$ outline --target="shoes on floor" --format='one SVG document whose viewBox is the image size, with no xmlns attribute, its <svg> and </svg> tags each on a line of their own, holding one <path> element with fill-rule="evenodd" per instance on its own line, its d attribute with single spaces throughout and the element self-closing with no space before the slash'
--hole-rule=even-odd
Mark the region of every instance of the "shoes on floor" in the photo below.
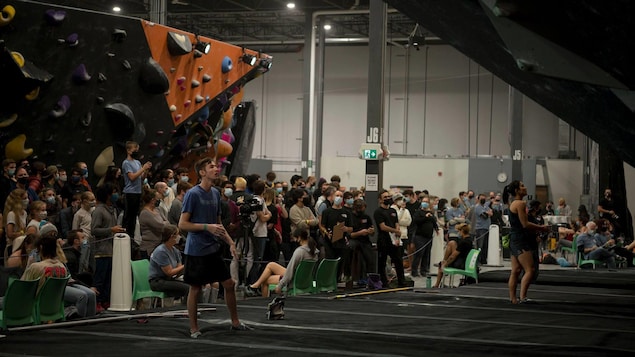
<svg viewBox="0 0 635 357">
<path fill-rule="evenodd" d="M 252 330 L 254 329 L 250 327 L 241 322 L 240 324 L 236 326 L 232 325 L 230 327 L 230 331 L 245 331 Z"/>
<path fill-rule="evenodd" d="M 190 331 L 190 338 L 195 339 L 197 339 L 203 334 L 199 331 L 193 331 L 195 332 Z"/>
</svg>

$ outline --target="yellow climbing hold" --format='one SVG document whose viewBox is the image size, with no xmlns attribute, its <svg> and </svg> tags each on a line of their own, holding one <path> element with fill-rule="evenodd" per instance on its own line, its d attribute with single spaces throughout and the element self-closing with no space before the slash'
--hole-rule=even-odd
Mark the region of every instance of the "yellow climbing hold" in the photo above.
<svg viewBox="0 0 635 357">
<path fill-rule="evenodd" d="M 4 128 L 9 126 L 13 124 L 17 119 L 19 114 L 15 113 L 8 118 L 0 120 L 0 128 Z"/>
<path fill-rule="evenodd" d="M 16 161 L 24 159 L 32 155 L 34 150 L 31 148 L 25 149 L 24 145 L 26 140 L 26 135 L 20 134 L 7 143 L 5 147 L 5 157 L 16 160 Z"/>
<path fill-rule="evenodd" d="M 10 5 L 7 5 L 2 8 L 2 10 L 0 14 L 0 27 L 2 27 L 7 25 L 13 20 L 16 11 L 14 7 Z"/>
<path fill-rule="evenodd" d="M 25 60 L 22 54 L 18 52 L 14 51 L 12 51 L 11 54 L 13 58 L 17 65 L 21 68 L 24 66 L 25 62 Z"/>
<path fill-rule="evenodd" d="M 26 95 L 25 98 L 30 101 L 34 100 L 39 96 L 40 88 L 41 87 L 36 87 L 36 88 Z"/>
</svg>

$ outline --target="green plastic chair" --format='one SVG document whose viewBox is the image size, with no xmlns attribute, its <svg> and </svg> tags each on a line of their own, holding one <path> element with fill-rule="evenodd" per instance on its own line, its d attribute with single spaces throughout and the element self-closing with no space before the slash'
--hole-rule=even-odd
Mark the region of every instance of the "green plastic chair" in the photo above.
<svg viewBox="0 0 635 357">
<path fill-rule="evenodd" d="M 454 275 L 461 275 L 474 278 L 478 284 L 478 272 L 477 268 L 478 256 L 480 255 L 481 251 L 477 249 L 471 249 L 467 256 L 465 269 L 460 269 L 449 267 L 445 267 L 443 270 L 444 275 L 450 275 L 450 286 L 453 287 L 453 281 Z"/>
<path fill-rule="evenodd" d="M 150 286 L 149 279 L 149 272 L 150 262 L 146 259 L 141 259 L 143 260 L 130 261 L 133 278 L 133 283 L 132 304 L 130 309 L 131 311 L 137 300 L 148 297 L 153 298 L 161 298 L 163 307 L 163 300 L 167 296 L 162 292 L 153 291 Z"/>
<path fill-rule="evenodd" d="M 294 273 L 293 278 L 293 285 L 288 289 L 288 293 L 293 296 L 300 294 L 310 294 L 315 292 L 314 283 L 314 270 L 317 262 L 314 260 L 302 260 L 298 265 Z"/>
<path fill-rule="evenodd" d="M 8 287 L 3 302 L 3 310 L 0 310 L 0 328 L 5 330 L 10 326 L 15 326 L 32 325 L 34 322 L 34 310 L 39 279 L 30 281 L 18 280 L 14 280 Z"/>
<path fill-rule="evenodd" d="M 315 292 L 314 278 L 314 274 L 315 268 L 317 261 L 313 260 L 303 260 L 296 268 L 293 278 L 293 283 L 290 289 L 288 289 L 289 294 L 294 296 L 300 294 L 309 294 Z"/>
<path fill-rule="evenodd" d="M 569 252 L 575 257 L 576 257 L 577 243 L 577 235 L 574 235 L 572 242 L 572 247 L 561 247 L 562 253 L 564 258 L 567 259 L 567 254 L 565 253 Z"/>
<path fill-rule="evenodd" d="M 337 291 L 337 280 L 338 265 L 340 258 L 335 259 L 323 259 L 318 266 L 315 276 L 315 288 L 316 292 L 330 292 Z"/>
<path fill-rule="evenodd" d="M 577 267 L 579 269 L 581 269 L 583 265 L 590 264 L 591 264 L 593 269 L 595 270 L 596 266 L 601 266 L 605 263 L 599 260 L 589 259 L 584 259 L 584 249 L 580 250 L 578 246 L 576 245 Z"/>
<path fill-rule="evenodd" d="M 43 322 L 60 320 L 65 322 L 64 303 L 64 294 L 70 276 L 63 278 L 47 277 L 42 287 L 36 296 L 36 300 L 34 312 L 34 320 L 35 324 L 40 324 Z"/>
</svg>

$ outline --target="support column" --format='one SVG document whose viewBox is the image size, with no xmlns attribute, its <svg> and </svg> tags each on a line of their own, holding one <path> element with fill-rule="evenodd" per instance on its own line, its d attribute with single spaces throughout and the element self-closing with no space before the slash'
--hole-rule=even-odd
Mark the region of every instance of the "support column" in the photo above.
<svg viewBox="0 0 635 357">
<path fill-rule="evenodd" d="M 164 25 L 167 24 L 167 0 L 149 0 L 149 15 L 150 21 L 155 23 Z"/>
<path fill-rule="evenodd" d="M 512 165 L 511 180 L 518 180 L 522 181 L 523 177 L 522 172 L 522 161 L 523 157 L 522 142 L 523 107 L 523 94 L 519 91 L 511 86 L 509 86 L 509 115 L 510 145 L 512 161 Z"/>
<path fill-rule="evenodd" d="M 369 64 L 368 87 L 367 118 L 367 128 L 366 143 L 383 143 L 384 109 L 384 68 L 386 60 L 387 4 L 381 0 L 370 0 L 369 35 Z M 371 214 L 378 206 L 378 190 L 381 190 L 383 186 L 383 160 L 374 161 L 366 160 L 366 181 L 365 179 L 367 211 Z"/>
<path fill-rule="evenodd" d="M 312 29 L 313 13 L 308 10 L 305 14 L 305 22 L 304 35 L 305 41 L 303 57 L 304 57 L 303 68 L 303 91 L 304 95 L 303 102 L 302 131 L 301 162 L 301 176 L 305 178 L 310 175 L 309 170 L 310 152 L 309 148 L 312 143 L 311 117 L 311 112 L 313 109 L 311 105 L 312 101 L 310 97 L 313 92 L 311 89 L 313 85 L 311 73 L 313 65 L 313 52 L 315 45 L 315 38 Z"/>
</svg>

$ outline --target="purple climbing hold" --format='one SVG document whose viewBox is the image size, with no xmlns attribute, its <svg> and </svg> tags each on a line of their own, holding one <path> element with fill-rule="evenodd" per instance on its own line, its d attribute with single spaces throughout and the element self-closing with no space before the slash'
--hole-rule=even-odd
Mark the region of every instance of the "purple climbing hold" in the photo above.
<svg viewBox="0 0 635 357">
<path fill-rule="evenodd" d="M 186 81 L 186 77 L 182 76 L 183 77 L 179 77 L 177 80 L 177 85 L 181 85 L 182 84 Z"/>
<path fill-rule="evenodd" d="M 91 78 L 91 77 L 88 73 L 86 68 L 84 64 L 82 63 L 73 71 L 72 76 L 73 81 L 78 84 L 82 84 L 88 82 Z"/>
<path fill-rule="evenodd" d="M 45 12 L 45 18 L 48 24 L 53 25 L 58 25 L 65 19 L 66 13 L 66 12 L 62 10 L 58 10 L 50 9 Z"/>
<path fill-rule="evenodd" d="M 184 103 L 184 107 L 186 108 L 190 106 L 192 102 L 190 101 L 192 100 L 186 100 Z"/>
<path fill-rule="evenodd" d="M 58 100 L 54 109 L 50 111 L 49 116 L 52 118 L 59 118 L 65 115 L 68 110 L 69 109 L 71 104 L 70 99 L 68 96 L 64 95 Z"/>
<path fill-rule="evenodd" d="M 79 41 L 79 37 L 77 33 L 73 33 L 67 37 L 65 41 L 70 47 L 74 47 L 78 45 Z"/>
</svg>

